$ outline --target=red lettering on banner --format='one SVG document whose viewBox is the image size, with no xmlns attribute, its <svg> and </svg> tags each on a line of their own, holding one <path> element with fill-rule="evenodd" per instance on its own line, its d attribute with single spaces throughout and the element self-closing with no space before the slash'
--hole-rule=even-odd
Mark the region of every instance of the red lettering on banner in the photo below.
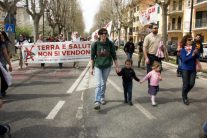
<svg viewBox="0 0 207 138">
<path fill-rule="evenodd" d="M 70 44 L 69 45 L 69 49 L 72 49 L 72 46 L 74 45 Z"/>
<path fill-rule="evenodd" d="M 149 13 L 155 12 L 155 7 L 151 8 L 148 10 L 148 14 Z"/>
<path fill-rule="evenodd" d="M 60 51 L 54 51 L 54 56 L 60 56 Z"/>
<path fill-rule="evenodd" d="M 76 50 L 72 51 L 62 51 L 62 55 L 64 56 L 71 55 L 89 55 L 90 54 L 90 50 Z"/>
<path fill-rule="evenodd" d="M 62 44 L 62 49 L 66 49 L 66 45 L 64 44 Z"/>
<path fill-rule="evenodd" d="M 52 56 L 52 51 L 50 52 L 38 52 L 38 56 Z"/>
<path fill-rule="evenodd" d="M 71 49 L 83 49 L 90 48 L 91 45 L 89 44 L 69 44 L 68 48 Z"/>
<path fill-rule="evenodd" d="M 59 45 L 56 45 L 55 50 L 58 49 L 60 49 Z"/>
</svg>

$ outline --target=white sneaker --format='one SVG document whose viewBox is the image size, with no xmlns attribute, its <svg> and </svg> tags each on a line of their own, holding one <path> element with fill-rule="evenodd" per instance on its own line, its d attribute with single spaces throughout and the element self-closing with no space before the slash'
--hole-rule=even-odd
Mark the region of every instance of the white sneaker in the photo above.
<svg viewBox="0 0 207 138">
<path fill-rule="evenodd" d="M 95 110 L 99 110 L 100 108 L 100 103 L 99 102 L 95 102 L 94 110 L 95 108 Z"/>
<path fill-rule="evenodd" d="M 106 103 L 105 99 L 101 99 L 101 104 L 103 105 L 107 104 Z"/>
<path fill-rule="evenodd" d="M 152 103 L 152 106 L 157 106 L 157 105 L 156 101 L 155 103 Z"/>
</svg>

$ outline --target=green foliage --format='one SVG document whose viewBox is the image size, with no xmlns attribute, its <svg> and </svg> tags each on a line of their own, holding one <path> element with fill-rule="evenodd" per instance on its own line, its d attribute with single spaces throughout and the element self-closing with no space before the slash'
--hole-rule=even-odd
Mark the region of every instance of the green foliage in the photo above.
<svg viewBox="0 0 207 138">
<path fill-rule="evenodd" d="M 28 38 L 29 37 L 31 37 L 32 33 L 32 28 L 28 27 L 18 26 L 16 28 L 16 38 L 18 38 L 20 34 L 22 34 Z"/>
</svg>

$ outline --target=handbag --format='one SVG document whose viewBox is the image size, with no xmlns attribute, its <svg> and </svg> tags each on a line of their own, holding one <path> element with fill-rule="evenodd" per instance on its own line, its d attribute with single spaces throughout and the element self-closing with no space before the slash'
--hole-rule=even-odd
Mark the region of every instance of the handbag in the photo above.
<svg viewBox="0 0 207 138">
<path fill-rule="evenodd" d="M 12 82 L 12 77 L 10 73 L 5 70 L 1 63 L 0 64 L 0 69 L 8 86 L 11 86 Z"/>
<path fill-rule="evenodd" d="M 199 60 L 197 58 L 196 61 L 196 72 L 201 72 L 202 68 L 202 66 Z"/>
</svg>

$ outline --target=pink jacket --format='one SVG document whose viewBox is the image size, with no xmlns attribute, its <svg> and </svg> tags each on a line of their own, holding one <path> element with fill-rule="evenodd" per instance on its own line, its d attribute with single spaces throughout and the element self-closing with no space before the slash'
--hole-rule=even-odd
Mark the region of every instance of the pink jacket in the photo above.
<svg viewBox="0 0 207 138">
<path fill-rule="evenodd" d="M 164 51 L 163 53 L 162 49 L 164 45 L 163 46 L 163 41 L 160 41 L 159 47 L 158 47 L 157 51 L 156 56 L 160 58 L 164 58 Z"/>
<path fill-rule="evenodd" d="M 153 70 L 147 74 L 142 80 L 141 82 L 143 82 L 149 79 L 150 79 L 150 85 L 153 86 L 158 86 L 159 84 L 160 79 L 161 81 L 161 76 L 160 72 L 157 72 Z"/>
</svg>

